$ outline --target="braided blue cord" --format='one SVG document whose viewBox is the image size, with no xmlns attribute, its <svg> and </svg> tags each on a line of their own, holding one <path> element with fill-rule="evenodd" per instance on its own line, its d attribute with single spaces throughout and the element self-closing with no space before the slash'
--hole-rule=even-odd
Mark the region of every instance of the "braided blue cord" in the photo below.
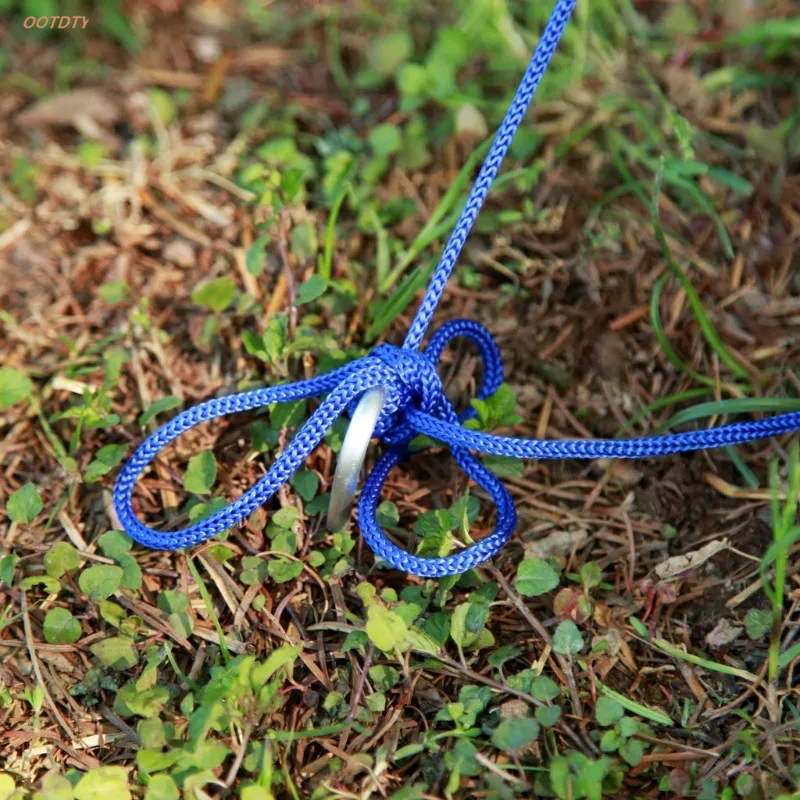
<svg viewBox="0 0 800 800">
<path fill-rule="evenodd" d="M 487 329 L 469 320 L 451 320 L 434 333 L 424 353 L 418 351 L 454 265 L 575 6 L 577 0 L 559 0 L 434 273 L 402 348 L 382 343 L 371 354 L 321 377 L 215 399 L 183 412 L 144 441 L 121 471 L 114 488 L 114 503 L 120 522 L 132 538 L 148 547 L 161 550 L 180 549 L 200 543 L 243 520 L 273 496 L 310 455 L 339 416 L 352 409 L 364 392 L 381 385 L 388 390 L 386 403 L 376 425 L 375 436 L 389 445 L 367 478 L 358 505 L 358 522 L 365 540 L 376 555 L 395 568 L 427 578 L 463 573 L 496 554 L 516 529 L 516 513 L 513 501 L 504 484 L 469 451 L 521 458 L 638 458 L 739 444 L 800 430 L 800 411 L 756 421 L 673 435 L 626 440 L 546 441 L 497 436 L 467 429 L 460 424 L 476 415 L 473 408 L 458 414 L 445 395 L 436 367 L 445 348 L 455 337 L 468 337 L 477 348 L 483 363 L 483 380 L 477 396 L 483 400 L 493 394 L 503 382 L 502 354 Z M 195 525 L 179 531 L 161 532 L 140 523 L 132 506 L 135 480 L 165 446 L 194 426 L 211 419 L 263 406 L 327 395 L 265 475 L 239 499 Z M 395 546 L 378 524 L 376 516 L 382 488 L 392 468 L 406 456 L 411 438 L 421 433 L 447 445 L 460 468 L 489 494 L 496 506 L 496 525 L 491 535 L 463 550 L 443 558 L 419 558 Z"/>
</svg>

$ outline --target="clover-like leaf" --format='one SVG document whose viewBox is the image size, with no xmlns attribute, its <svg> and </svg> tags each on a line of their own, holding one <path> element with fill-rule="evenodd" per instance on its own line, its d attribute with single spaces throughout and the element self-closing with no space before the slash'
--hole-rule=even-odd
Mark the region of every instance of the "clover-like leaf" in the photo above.
<svg viewBox="0 0 800 800">
<path fill-rule="evenodd" d="M 15 369 L 7 368 L 0 368 L 0 409 L 7 408 L 28 397 L 33 392 L 33 384 L 27 376 Z"/>
<path fill-rule="evenodd" d="M 41 511 L 43 507 L 43 503 L 35 485 L 29 482 L 13 493 L 8 500 L 7 507 L 7 511 L 10 518 L 15 521 L 21 523 L 31 523 Z"/>
<path fill-rule="evenodd" d="M 207 450 L 199 453 L 190 459 L 184 479 L 184 485 L 187 491 L 197 494 L 204 494 L 209 492 L 216 480 L 217 466 L 212 452 Z"/>
<path fill-rule="evenodd" d="M 558 573 L 544 560 L 537 558 L 523 560 L 518 567 L 517 576 L 515 583 L 515 587 L 519 593 L 525 596 L 538 596 L 546 593 L 557 587 L 559 583 Z"/>
<path fill-rule="evenodd" d="M 56 607 L 48 612 L 44 619 L 43 630 L 46 641 L 51 644 L 73 643 L 79 639 L 81 634 L 81 627 L 79 622 L 66 608 Z"/>
<path fill-rule="evenodd" d="M 407 639 L 408 625 L 399 615 L 377 604 L 368 606 L 368 612 L 366 628 L 367 635 L 376 647 L 385 652 L 392 652 L 397 648 L 403 646 Z"/>
</svg>

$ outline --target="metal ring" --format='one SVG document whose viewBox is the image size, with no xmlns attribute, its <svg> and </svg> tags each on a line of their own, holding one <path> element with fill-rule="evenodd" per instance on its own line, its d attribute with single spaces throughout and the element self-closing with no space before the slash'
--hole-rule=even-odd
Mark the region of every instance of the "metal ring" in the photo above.
<svg viewBox="0 0 800 800">
<path fill-rule="evenodd" d="M 377 387 L 365 393 L 359 402 L 353 414 L 339 454 L 331 491 L 327 519 L 327 527 L 332 532 L 341 531 L 349 520 L 356 488 L 367 450 L 380 414 L 384 407 L 388 394 L 387 388 Z"/>
</svg>

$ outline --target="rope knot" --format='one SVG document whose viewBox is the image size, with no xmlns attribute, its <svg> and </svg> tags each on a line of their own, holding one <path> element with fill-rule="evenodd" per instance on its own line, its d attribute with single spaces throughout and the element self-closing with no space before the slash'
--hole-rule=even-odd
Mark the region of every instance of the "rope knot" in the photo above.
<svg viewBox="0 0 800 800">
<path fill-rule="evenodd" d="M 375 434 L 389 443 L 395 443 L 409 439 L 414 434 L 406 420 L 406 411 L 412 408 L 436 416 L 444 398 L 444 390 L 434 362 L 427 354 L 411 349 L 401 348 L 385 343 L 376 347 L 372 352 L 371 357 L 376 359 L 389 369 L 392 379 L 388 385 L 389 393 L 385 407 L 378 420 Z"/>
</svg>

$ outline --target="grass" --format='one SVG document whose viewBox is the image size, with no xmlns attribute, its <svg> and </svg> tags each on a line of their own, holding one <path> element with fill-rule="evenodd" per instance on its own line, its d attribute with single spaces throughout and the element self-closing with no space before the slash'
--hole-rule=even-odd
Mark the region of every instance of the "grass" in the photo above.
<svg viewBox="0 0 800 800">
<path fill-rule="evenodd" d="M 796 437 L 637 463 L 537 463 L 486 459 L 514 495 L 521 524 L 501 556 L 464 575 L 430 582 L 385 569 L 363 546 L 356 525 L 332 535 L 323 527 L 343 419 L 285 488 L 247 521 L 189 552 L 162 553 L 137 547 L 117 526 L 110 495 L 118 469 L 140 440 L 179 411 L 214 395 L 321 373 L 363 354 L 379 340 L 400 342 L 550 9 L 523 2 L 304 4 L 217 3 L 219 35 L 183 3 L 171 9 L 108 1 L 86 32 L 28 34 L 23 13 L 50 13 L 43 5 L 7 3 L 0 51 L 2 179 L 0 255 L 9 266 L 0 285 L 0 799 L 344 798 L 687 797 L 709 800 L 788 798 L 800 791 L 796 694 L 800 464 Z M 506 386 L 477 407 L 479 427 L 548 438 L 648 435 L 799 409 L 796 279 L 791 248 L 798 218 L 800 127 L 796 15 L 780 1 L 738 10 L 710 2 L 664 4 L 582 1 L 449 285 L 437 318 L 473 317 L 491 328 L 504 355 Z M 136 488 L 141 519 L 175 530 L 212 512 L 256 482 L 313 408 L 297 402 L 195 428 L 166 450 Z M 494 518 L 486 500 L 437 449 L 405 461 L 390 477 L 379 511 L 383 527 L 414 553 L 445 555 L 490 532 Z M 116 125 L 93 119 L 97 105 L 65 104 L 58 123 L 13 124 L 41 98 L 91 85 L 118 104 Z M 440 370 L 456 403 L 467 406 L 477 377 L 469 350 L 452 348 Z"/>
</svg>

